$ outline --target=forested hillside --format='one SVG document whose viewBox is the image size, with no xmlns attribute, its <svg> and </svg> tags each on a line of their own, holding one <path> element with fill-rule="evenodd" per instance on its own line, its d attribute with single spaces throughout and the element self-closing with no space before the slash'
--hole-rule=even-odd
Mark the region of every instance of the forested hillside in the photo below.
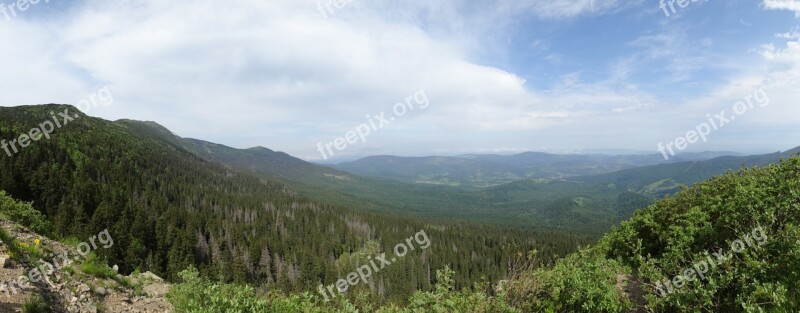
<svg viewBox="0 0 800 313">
<path fill-rule="evenodd" d="M 111 122 L 86 116 L 70 106 L 46 105 L 0 108 L 0 138 L 16 138 L 55 116 L 64 124 L 46 138 L 40 138 L 11 156 L 0 156 L 0 188 L 18 200 L 29 201 L 53 224 L 51 236 L 83 238 L 107 228 L 116 239 L 113 248 L 98 253 L 110 264 L 118 264 L 122 272 L 149 271 L 170 279 L 176 279 L 178 273 L 193 264 L 204 277 L 223 282 L 251 283 L 285 291 L 314 290 L 320 284 L 329 284 L 353 270 L 363 256 L 387 250 L 423 229 L 433 242 L 429 250 L 414 251 L 374 277 L 372 283 L 358 288 L 370 289 L 378 300 L 403 300 L 415 290 L 430 288 L 437 270 L 449 265 L 455 272 L 455 285 L 461 287 L 483 280 L 494 283 L 508 274 L 511 258 L 520 252 L 538 249 L 545 264 L 573 250 L 581 243 L 577 237 L 551 232 L 524 232 L 459 223 L 444 223 L 363 213 L 346 208 L 312 201 L 277 183 L 207 160 L 171 141 L 143 134 L 128 121 Z M 69 119 L 58 115 L 67 112 Z"/>
<path fill-rule="evenodd" d="M 156 123 L 125 120 L 119 121 L 141 136 L 171 143 L 175 148 L 190 151 L 200 158 L 220 163 L 265 179 L 277 180 L 313 200 L 371 212 L 441 220 L 458 219 L 521 229 L 554 229 L 595 238 L 623 219 L 628 218 L 633 210 L 644 207 L 653 200 L 604 183 L 585 183 L 546 179 L 528 180 L 477 190 L 466 190 L 459 187 L 408 183 L 384 178 L 360 176 L 303 161 L 289 155 L 262 147 L 239 149 L 200 140 L 180 138 Z"/>
<path fill-rule="evenodd" d="M 796 312 L 800 306 L 800 291 L 797 287 L 800 272 L 800 156 L 777 164 L 730 173 L 696 185 L 640 211 L 605 236 L 599 243 L 569 255 L 550 267 L 516 272 L 510 280 L 502 282 L 488 292 L 486 286 L 467 289 L 455 288 L 448 278 L 454 272 L 444 269 L 438 273 L 436 289 L 430 292 L 417 292 L 409 299 L 407 307 L 381 306 L 365 301 L 327 303 L 308 295 L 260 298 L 250 291 L 234 285 L 219 285 L 196 279 L 191 271 L 184 273 L 185 281 L 174 289 L 172 296 L 179 309 L 195 312 L 213 312 L 210 308 L 233 308 L 248 312 L 515 312 L 761 312 Z M 238 296 L 225 298 L 206 292 L 211 286 Z M 536 262 L 540 256 L 534 251 L 520 258 L 523 262 Z"/>
<path fill-rule="evenodd" d="M 526 153 L 508 156 L 490 155 L 470 155 L 457 158 L 411 158 L 377 157 L 349 163 L 345 167 L 357 167 L 370 173 L 371 169 L 378 171 L 415 175 L 421 172 L 456 171 L 452 173 L 481 172 L 481 167 L 489 167 L 489 172 L 504 168 L 515 171 L 544 173 L 535 168 L 572 174 L 555 175 L 564 179 L 541 178 L 520 180 L 486 188 L 462 187 L 411 182 L 387 178 L 394 175 L 376 175 L 385 177 L 365 177 L 303 161 L 287 154 L 261 147 L 239 149 L 195 139 L 180 138 L 159 125 L 151 122 L 120 121 L 141 135 L 172 143 L 175 147 L 189 151 L 203 159 L 221 163 L 262 178 L 279 181 L 313 200 L 366 211 L 423 218 L 446 219 L 453 218 L 522 229 L 552 229 L 581 234 L 596 238 L 621 221 L 630 217 L 634 210 L 647 206 L 654 200 L 732 169 L 777 162 L 780 158 L 792 155 L 794 150 L 782 153 L 736 157 L 715 157 L 719 153 L 689 153 L 666 164 L 638 167 L 600 175 L 576 176 L 571 175 L 663 162 L 661 155 L 629 156 L 583 155 L 556 155 L 541 153 Z"/>
<path fill-rule="evenodd" d="M 800 156 L 779 163 L 732 173 L 696 185 L 640 211 L 604 237 L 598 244 L 563 259 L 553 268 L 532 271 L 515 279 L 509 286 L 509 302 L 524 311 L 591 312 L 624 312 L 633 308 L 653 312 L 796 312 L 800 307 L 800 291 L 797 287 L 800 273 Z"/>
<path fill-rule="evenodd" d="M 644 194 L 659 197 L 677 192 L 684 186 L 690 186 L 696 182 L 707 180 L 713 176 L 722 174 L 729 170 L 754 166 L 761 166 L 777 162 L 781 159 L 790 157 L 800 152 L 800 147 L 786 151 L 761 155 L 743 156 L 727 156 L 704 160 L 690 161 L 656 165 L 623 170 L 616 172 L 591 176 L 586 176 L 574 178 L 575 181 L 589 183 L 604 183 L 613 184 L 620 188 L 631 190 Z"/>
</svg>

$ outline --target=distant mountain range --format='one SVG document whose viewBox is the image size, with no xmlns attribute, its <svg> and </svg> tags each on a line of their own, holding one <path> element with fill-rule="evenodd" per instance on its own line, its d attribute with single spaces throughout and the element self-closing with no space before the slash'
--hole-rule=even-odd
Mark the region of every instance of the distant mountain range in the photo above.
<svg viewBox="0 0 800 313">
<path fill-rule="evenodd" d="M 658 198 L 692 184 L 745 166 L 769 164 L 799 152 L 800 148 L 785 152 L 753 156 L 719 156 L 725 152 L 686 154 L 666 162 L 661 155 L 562 155 L 534 152 L 511 155 L 465 155 L 453 157 L 413 157 L 375 156 L 330 167 L 307 162 L 287 154 L 260 147 L 241 149 L 195 139 L 180 138 L 155 122 L 119 121 L 143 135 L 156 137 L 203 159 L 248 172 L 260 177 L 279 181 L 313 200 L 368 211 L 429 218 L 466 220 L 525 228 L 555 228 L 588 233 L 600 233 Z"/>
<path fill-rule="evenodd" d="M 359 175 L 393 179 L 406 182 L 413 183 L 483 188 L 500 185 L 526 179 L 544 178 L 553 179 L 565 179 L 571 177 L 608 173 L 621 170 L 645 166 L 686 161 L 704 160 L 732 154 L 727 152 L 686 153 L 666 161 L 660 154 L 637 155 L 573 154 L 554 154 L 538 152 L 526 152 L 512 155 L 475 154 L 452 157 L 442 157 L 438 156 L 424 157 L 371 156 L 355 161 L 338 164 L 331 167 Z"/>
</svg>

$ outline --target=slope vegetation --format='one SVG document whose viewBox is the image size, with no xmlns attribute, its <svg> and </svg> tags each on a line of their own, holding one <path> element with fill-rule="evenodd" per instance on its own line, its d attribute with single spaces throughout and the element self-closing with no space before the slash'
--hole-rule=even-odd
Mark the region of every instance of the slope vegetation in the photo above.
<svg viewBox="0 0 800 313">
<path fill-rule="evenodd" d="M 177 309 L 189 312 L 213 312 L 205 308 L 224 307 L 250 312 L 585 312 L 794 312 L 800 307 L 800 292 L 796 286 L 800 273 L 800 156 L 768 166 L 732 172 L 684 190 L 636 213 L 634 217 L 607 234 L 599 243 L 569 255 L 549 268 L 529 269 L 528 265 L 539 257 L 536 250 L 516 259 L 510 280 L 499 283 L 493 288 L 483 285 L 462 289 L 455 289 L 450 278 L 453 273 L 448 267 L 438 272 L 434 291 L 413 293 L 405 306 L 381 305 L 356 299 L 325 302 L 315 296 L 301 295 L 259 297 L 248 288 L 232 285 L 221 285 L 197 279 L 191 270 L 184 273 L 184 281 L 173 290 L 172 297 Z M 229 290 L 235 297 L 225 298 L 202 292 L 211 288 Z"/>
<path fill-rule="evenodd" d="M 636 308 L 656 312 L 792 312 L 800 308 L 800 291 L 796 287 L 800 274 L 800 158 L 796 157 L 778 164 L 731 173 L 682 191 L 643 210 L 608 234 L 596 245 L 559 261 L 555 268 L 537 270 L 518 277 L 509 286 L 511 303 L 525 311 L 620 312 Z"/>
<path fill-rule="evenodd" d="M 558 233 L 516 231 L 459 223 L 432 223 L 428 221 L 365 213 L 308 199 L 282 184 L 203 157 L 165 129 L 153 123 L 112 122 L 86 116 L 70 106 L 45 105 L 0 108 L 0 139 L 18 138 L 59 113 L 68 113 L 69 119 L 47 137 L 41 137 L 11 156 L 0 156 L 0 188 L 16 199 L 29 203 L 50 222 L 48 227 L 36 229 L 55 238 L 70 237 L 87 238 L 107 228 L 116 241 L 113 247 L 97 252 L 99 260 L 118 265 L 122 274 L 150 271 L 169 280 L 177 280 L 179 272 L 190 266 L 196 267 L 201 276 L 223 282 L 251 283 L 273 289 L 296 291 L 315 289 L 320 283 L 330 283 L 351 271 L 357 257 L 376 250 L 387 251 L 418 231 L 425 229 L 433 244 L 424 252 L 417 250 L 374 277 L 374 283 L 360 288 L 379 291 L 373 294 L 380 300 L 403 300 L 415 290 L 430 288 L 434 271 L 447 265 L 459 270 L 454 277 L 457 286 L 467 286 L 482 280 L 495 281 L 507 275 L 509 259 L 517 252 L 536 247 L 548 256 L 546 263 L 573 250 L 580 242 L 574 237 Z"/>
</svg>

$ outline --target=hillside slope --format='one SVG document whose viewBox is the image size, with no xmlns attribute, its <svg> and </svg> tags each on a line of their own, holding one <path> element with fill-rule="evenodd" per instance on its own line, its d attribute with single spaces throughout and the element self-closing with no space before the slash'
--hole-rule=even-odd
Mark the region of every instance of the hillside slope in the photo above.
<svg viewBox="0 0 800 313">
<path fill-rule="evenodd" d="M 260 147 L 248 149 L 237 149 L 200 140 L 179 138 L 159 125 L 150 122 L 122 121 L 141 134 L 172 143 L 178 149 L 189 151 L 202 159 L 223 164 L 263 178 L 277 180 L 315 201 L 331 203 L 367 211 L 425 218 L 458 219 L 522 228 L 536 227 L 597 236 L 631 215 L 634 210 L 645 207 L 655 199 L 676 192 L 681 188 L 745 166 L 770 164 L 791 155 L 800 148 L 782 153 L 750 156 L 713 158 L 715 153 L 690 154 L 666 164 L 638 167 L 600 175 L 569 177 L 565 179 L 526 179 L 491 187 L 474 189 L 442 185 L 419 184 L 384 178 L 360 176 L 303 161 L 287 154 Z M 558 171 L 609 171 L 613 169 L 664 162 L 660 155 L 609 156 L 605 155 L 558 155 L 529 152 L 510 156 L 488 155 L 473 155 L 454 158 L 430 157 L 426 158 L 373 157 L 348 164 L 361 166 L 365 164 L 377 171 L 416 174 L 421 168 L 434 172 L 451 168 L 456 172 L 479 170 L 484 167 L 496 168 L 503 166 L 516 171 L 552 167 Z M 700 159 L 700 161 L 680 161 L 684 159 Z"/>
<path fill-rule="evenodd" d="M 165 297 L 171 286 L 150 272 L 141 273 L 137 271 L 127 276 L 119 272 L 119 266 L 108 266 L 100 256 L 100 252 L 111 249 L 115 244 L 115 237 L 106 229 L 88 238 L 63 237 L 59 242 L 41 234 L 51 234 L 53 227 L 52 223 L 29 203 L 15 201 L 0 189 L 0 312 L 50 313 L 145 312 L 172 312 L 172 306 Z"/>
<path fill-rule="evenodd" d="M 540 257 L 536 250 L 515 259 L 511 278 L 491 288 L 482 284 L 470 289 L 454 289 L 449 278 L 454 272 L 446 268 L 437 273 L 437 286 L 432 292 L 416 292 L 405 306 L 383 306 L 368 302 L 343 300 L 324 303 L 316 296 L 289 295 L 260 298 L 253 293 L 235 286 L 222 286 L 196 279 L 188 272 L 184 283 L 177 285 L 178 309 L 210 313 L 202 308 L 224 306 L 250 312 L 370 312 L 393 313 L 432 312 L 664 312 L 796 312 L 800 306 L 800 290 L 796 287 L 800 274 L 800 156 L 777 164 L 730 173 L 696 185 L 640 211 L 605 236 L 600 242 L 569 255 L 550 268 L 530 269 L 529 265 Z M 239 290 L 233 298 L 225 299 L 203 292 L 213 287 Z"/>
<path fill-rule="evenodd" d="M 537 270 L 519 276 L 508 285 L 510 303 L 524 311 L 623 312 L 634 309 L 652 312 L 795 312 L 800 308 L 800 290 L 796 287 L 800 276 L 800 156 L 777 164 L 730 173 L 696 185 L 636 213 L 633 217 L 605 236 L 598 244 L 561 260 L 554 268 Z"/>
<path fill-rule="evenodd" d="M 552 229 L 587 235 L 598 235 L 628 216 L 634 210 L 650 204 L 648 200 L 620 202 L 620 197 L 629 198 L 633 196 L 623 190 L 611 190 L 604 184 L 589 184 L 544 180 L 548 182 L 537 181 L 531 184 L 517 184 L 510 188 L 501 186 L 471 191 L 451 186 L 408 183 L 390 179 L 360 176 L 303 161 L 287 154 L 260 147 L 245 149 L 239 149 L 195 139 L 180 138 L 153 122 L 120 121 L 143 136 L 171 143 L 177 149 L 182 149 L 210 162 L 216 162 L 265 179 L 276 180 L 309 198 L 319 202 L 331 203 L 366 211 L 441 220 L 457 219 L 524 229 Z M 564 204 L 578 198 L 579 205 Z"/>
<path fill-rule="evenodd" d="M 659 197 L 679 191 L 682 186 L 690 186 L 696 182 L 707 180 L 714 176 L 723 174 L 729 170 L 755 166 L 762 166 L 777 162 L 781 159 L 790 157 L 800 153 L 800 147 L 786 151 L 761 155 L 743 156 L 724 156 L 706 160 L 690 161 L 656 165 L 630 169 L 599 175 L 579 177 L 571 179 L 578 182 L 593 183 L 612 183 L 621 188 Z"/>
<path fill-rule="evenodd" d="M 431 272 L 448 264 L 461 270 L 454 277 L 458 286 L 467 286 L 484 278 L 493 282 L 507 274 L 509 258 L 517 252 L 535 247 L 546 252 L 546 263 L 573 250 L 581 241 L 574 236 L 540 231 L 518 231 L 460 223 L 438 222 L 365 213 L 308 199 L 277 181 L 254 176 L 234 167 L 208 160 L 185 148 L 181 140 L 169 140 L 169 131 L 150 122 L 146 128 L 133 127 L 130 121 L 112 122 L 86 116 L 71 106 L 43 105 L 0 108 L 0 139 L 18 138 L 59 113 L 68 113 L 60 128 L 10 156 L 0 156 L 0 190 L 5 190 L 15 199 L 33 202 L 32 207 L 43 214 L 52 225 L 43 231 L 45 236 L 87 238 L 106 228 L 115 237 L 115 246 L 97 252 L 100 259 L 119 266 L 121 274 L 150 271 L 170 281 L 177 279 L 177 274 L 191 265 L 197 267 L 202 276 L 225 282 L 249 283 L 287 291 L 311 290 L 322 282 L 335 281 L 341 274 L 350 271 L 354 256 L 379 248 L 385 251 L 422 229 L 435 240 L 427 251 L 411 251 L 408 257 L 375 277 L 373 284 L 361 288 L 381 291 L 377 296 L 383 300 L 403 300 L 415 290 L 431 288 Z"/>
</svg>

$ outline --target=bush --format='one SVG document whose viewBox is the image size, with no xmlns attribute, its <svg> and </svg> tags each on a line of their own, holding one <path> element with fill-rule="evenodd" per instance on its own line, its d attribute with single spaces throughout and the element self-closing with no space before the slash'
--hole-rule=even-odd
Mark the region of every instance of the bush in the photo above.
<svg viewBox="0 0 800 313">
<path fill-rule="evenodd" d="M 553 268 L 536 270 L 524 273 L 505 284 L 506 298 L 509 304 L 526 312 L 627 312 L 633 306 L 617 285 L 618 276 L 630 272 L 614 260 L 607 260 L 592 249 L 580 251 L 557 262 Z"/>
<path fill-rule="evenodd" d="M 702 311 L 707 312 L 796 312 L 800 305 L 800 292 L 796 286 L 800 277 L 800 197 L 800 157 L 765 167 L 732 172 L 684 190 L 673 197 L 662 200 L 637 214 L 605 237 L 599 246 L 604 247 L 608 256 L 633 269 L 640 281 L 653 287 L 645 287 L 647 310 L 654 312 Z M 699 261 L 707 260 L 715 252 L 730 253 L 731 258 L 719 266 L 712 266 L 701 280 L 695 279 L 673 293 L 657 294 L 654 288 L 660 281 L 672 279 Z M 748 246 L 739 253 L 733 253 L 730 243 L 749 234 L 758 227 L 762 227 L 767 239 L 762 246 Z"/>
<path fill-rule="evenodd" d="M 192 267 L 179 273 L 182 283 L 174 285 L 167 295 L 168 299 L 174 305 L 176 312 L 197 313 L 238 312 L 267 312 L 266 307 L 266 301 L 257 299 L 254 290 L 250 287 L 225 284 L 208 283 L 199 277 L 199 274 L 196 268 Z"/>
<path fill-rule="evenodd" d="M 27 299 L 23 305 L 22 310 L 23 313 L 50 313 L 51 311 L 49 305 L 41 297 L 35 296 Z"/>
<path fill-rule="evenodd" d="M 113 278 L 117 273 L 111 268 L 106 264 L 97 259 L 97 257 L 93 253 L 88 255 L 87 259 L 83 261 L 80 265 L 80 270 L 84 273 L 102 279 Z"/>
<path fill-rule="evenodd" d="M 19 202 L 10 197 L 5 191 L 0 190 L 0 215 L 4 216 L 24 226 L 41 235 L 50 235 L 53 229 L 51 222 L 47 220 L 43 214 L 34 208 L 31 203 Z"/>
<path fill-rule="evenodd" d="M 398 312 L 433 312 L 437 313 L 454 312 L 518 312 L 518 311 L 504 302 L 502 296 L 498 298 L 491 298 L 481 291 L 488 287 L 477 284 L 473 290 L 464 290 L 460 292 L 454 291 L 455 282 L 452 278 L 454 273 L 448 266 L 442 270 L 438 270 L 436 274 L 437 282 L 435 286 L 435 290 L 431 292 L 424 292 L 418 291 L 411 298 L 407 310 L 403 310 Z M 393 312 L 390 309 L 386 312 Z"/>
<path fill-rule="evenodd" d="M 519 312 L 503 302 L 501 298 L 490 298 L 479 290 L 485 289 L 476 286 L 475 291 L 467 291 L 457 292 L 453 290 L 454 283 L 452 279 L 453 271 L 448 268 L 437 272 L 437 284 L 435 290 L 430 292 L 416 292 L 411 298 L 406 308 L 390 305 L 380 308 L 373 302 L 366 300 L 365 294 L 355 295 L 355 305 L 341 296 L 330 302 L 322 302 L 317 295 L 307 293 L 288 295 L 277 293 L 270 293 L 261 297 L 251 287 L 239 285 L 212 283 L 200 278 L 197 271 L 193 266 L 179 274 L 183 282 L 172 287 L 167 296 L 177 312 L 196 313 L 242 312 L 253 313 L 271 312 L 304 313 L 351 312 L 407 313 L 418 312 L 471 312 L 486 313 Z"/>
</svg>

